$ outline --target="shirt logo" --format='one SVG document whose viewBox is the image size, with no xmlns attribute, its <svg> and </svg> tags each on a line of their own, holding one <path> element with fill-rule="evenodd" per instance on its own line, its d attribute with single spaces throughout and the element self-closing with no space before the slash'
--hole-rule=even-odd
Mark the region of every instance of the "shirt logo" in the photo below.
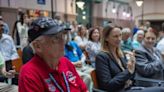
<svg viewBox="0 0 164 92">
<path fill-rule="evenodd" d="M 66 74 L 67 77 L 69 82 L 73 83 L 74 85 L 76 82 L 76 75 L 75 77 L 71 71 L 67 71 Z"/>
</svg>

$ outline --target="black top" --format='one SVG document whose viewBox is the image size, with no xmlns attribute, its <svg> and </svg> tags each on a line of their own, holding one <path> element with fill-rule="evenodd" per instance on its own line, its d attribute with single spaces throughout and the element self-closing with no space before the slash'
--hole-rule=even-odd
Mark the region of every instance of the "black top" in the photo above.
<svg viewBox="0 0 164 92">
<path fill-rule="evenodd" d="M 32 49 L 28 44 L 26 47 L 24 47 L 22 55 L 22 58 L 23 64 L 27 63 L 34 55 Z"/>
</svg>

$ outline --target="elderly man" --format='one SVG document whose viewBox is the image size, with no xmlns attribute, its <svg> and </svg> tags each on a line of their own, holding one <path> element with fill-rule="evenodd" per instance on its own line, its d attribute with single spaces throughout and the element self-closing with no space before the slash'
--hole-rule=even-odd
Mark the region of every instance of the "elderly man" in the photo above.
<svg viewBox="0 0 164 92">
<path fill-rule="evenodd" d="M 41 17 L 33 21 L 29 30 L 29 34 L 30 34 L 32 38 L 31 46 L 35 54 L 33 58 L 21 68 L 21 70 L 19 78 L 19 92 L 86 92 L 88 91 L 86 86 L 82 80 L 77 73 L 75 68 L 73 65 L 67 58 L 63 57 L 64 53 L 64 45 L 65 43 L 64 38 L 66 38 L 64 34 L 65 31 L 63 27 L 60 25 L 54 20 L 50 18 L 45 17 Z"/>
</svg>

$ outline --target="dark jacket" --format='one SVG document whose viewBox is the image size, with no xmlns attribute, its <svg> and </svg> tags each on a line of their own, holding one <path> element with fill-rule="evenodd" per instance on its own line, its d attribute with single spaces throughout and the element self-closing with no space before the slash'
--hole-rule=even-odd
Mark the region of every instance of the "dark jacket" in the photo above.
<svg viewBox="0 0 164 92">
<path fill-rule="evenodd" d="M 28 44 L 27 46 L 23 48 L 22 57 L 23 64 L 27 63 L 30 59 L 31 61 L 31 59 L 34 55 L 32 49 Z"/>
<path fill-rule="evenodd" d="M 118 92 L 124 89 L 125 84 L 127 80 L 131 79 L 133 76 L 134 75 L 130 74 L 126 67 L 126 59 L 122 58 L 120 59 L 122 63 L 124 68 L 126 69 L 123 72 L 122 70 L 116 62 L 116 61 L 113 56 L 110 55 L 105 52 L 103 52 L 101 51 L 96 57 L 96 77 L 97 75 L 98 85 L 99 89 L 105 90 L 109 92 Z"/>
<path fill-rule="evenodd" d="M 164 75 L 163 77 L 164 62 L 162 57 L 160 51 L 159 51 L 155 48 L 153 48 L 154 52 L 154 53 L 150 51 L 146 48 L 143 46 L 141 46 L 141 47 L 135 50 L 136 64 L 136 70 L 138 75 L 142 77 L 150 78 L 155 79 L 161 79 L 163 80 Z"/>
</svg>

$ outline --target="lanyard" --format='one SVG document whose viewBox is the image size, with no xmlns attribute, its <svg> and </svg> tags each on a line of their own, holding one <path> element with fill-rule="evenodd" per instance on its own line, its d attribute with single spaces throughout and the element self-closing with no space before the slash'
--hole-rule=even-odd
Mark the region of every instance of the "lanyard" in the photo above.
<svg viewBox="0 0 164 92">
<path fill-rule="evenodd" d="M 60 92 L 64 92 L 64 91 L 60 85 L 59 85 L 51 73 L 49 74 L 50 78 L 60 91 Z M 64 72 L 62 72 L 62 76 L 63 74 L 65 85 L 66 83 L 67 92 L 70 92 L 70 89 L 69 84 L 67 80 Z"/>
</svg>

